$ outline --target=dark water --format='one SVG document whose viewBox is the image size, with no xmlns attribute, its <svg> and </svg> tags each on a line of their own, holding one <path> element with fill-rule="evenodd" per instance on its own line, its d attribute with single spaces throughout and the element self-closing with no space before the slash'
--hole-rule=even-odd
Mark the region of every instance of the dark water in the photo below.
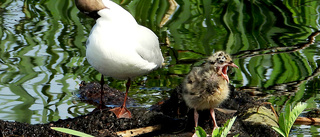
<svg viewBox="0 0 320 137">
<path fill-rule="evenodd" d="M 231 72 L 230 77 L 232 85 L 245 92 L 253 92 L 258 91 L 264 95 L 258 97 L 268 99 L 279 110 L 285 105 L 301 101 L 309 103 L 308 108 L 319 108 L 320 98 L 320 66 L 320 36 L 316 36 L 316 32 L 320 29 L 320 0 L 254 0 L 250 1 L 228 0 L 207 1 L 139 0 L 124 0 L 121 5 L 131 12 L 139 23 L 153 30 L 159 37 L 166 66 L 146 76 L 136 78 L 129 95 L 147 106 L 152 104 L 169 95 L 169 91 L 179 85 L 184 76 L 188 73 L 192 66 L 202 62 L 200 61 L 219 49 L 233 55 L 235 63 L 241 68 Z M 72 0 L 0 0 L 0 119 L 31 123 L 43 123 L 80 115 L 90 112 L 94 107 L 78 101 L 75 95 L 78 89 L 78 84 L 82 81 L 99 81 L 100 74 L 89 65 L 85 58 L 85 42 L 95 21 L 78 12 Z M 320 126 L 297 126 L 292 135 L 300 136 L 307 135 L 316 135 L 320 133 Z M 112 87 L 124 90 L 124 81 L 120 81 L 109 78 L 107 83 Z M 120 4 L 120 0 L 115 1 Z M 309 41 L 314 38 L 314 42 Z"/>
</svg>

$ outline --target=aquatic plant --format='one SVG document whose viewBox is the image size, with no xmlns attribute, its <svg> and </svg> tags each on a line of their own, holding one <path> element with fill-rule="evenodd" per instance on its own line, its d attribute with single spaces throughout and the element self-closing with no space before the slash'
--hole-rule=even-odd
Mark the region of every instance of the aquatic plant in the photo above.
<svg viewBox="0 0 320 137">
<path fill-rule="evenodd" d="M 284 137 L 288 137 L 291 129 L 295 121 L 301 112 L 305 109 L 306 109 L 307 105 L 308 104 L 299 102 L 293 109 L 291 109 L 291 105 L 289 105 L 285 107 L 285 111 L 281 113 L 280 114 L 278 121 L 278 123 L 279 127 L 271 127 L 277 132 Z"/>
</svg>

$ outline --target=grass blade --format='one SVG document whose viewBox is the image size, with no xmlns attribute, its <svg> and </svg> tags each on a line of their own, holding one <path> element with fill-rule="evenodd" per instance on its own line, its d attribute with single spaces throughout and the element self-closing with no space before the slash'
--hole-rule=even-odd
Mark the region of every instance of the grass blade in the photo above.
<svg viewBox="0 0 320 137">
<path fill-rule="evenodd" d="M 93 136 L 88 134 L 78 131 L 66 128 L 56 127 L 51 127 L 51 129 L 61 132 L 77 136 L 84 137 L 95 137 Z"/>
</svg>

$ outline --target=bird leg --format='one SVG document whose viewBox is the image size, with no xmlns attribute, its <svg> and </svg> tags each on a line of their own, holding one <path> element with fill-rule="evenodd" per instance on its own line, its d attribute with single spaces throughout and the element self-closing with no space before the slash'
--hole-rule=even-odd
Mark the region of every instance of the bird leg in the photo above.
<svg viewBox="0 0 320 137">
<path fill-rule="evenodd" d="M 195 127 L 199 126 L 198 125 L 198 121 L 199 115 L 196 109 L 194 109 L 194 117 Z"/>
<path fill-rule="evenodd" d="M 101 86 L 100 93 L 100 100 L 99 104 L 97 108 L 99 110 L 105 109 L 106 107 L 104 104 L 104 100 L 103 102 L 104 96 L 104 87 L 103 89 L 105 81 L 104 82 L 104 77 L 105 76 L 101 75 L 100 86 Z"/>
<path fill-rule="evenodd" d="M 199 126 L 198 125 L 198 121 L 199 115 L 196 109 L 194 109 L 194 117 L 195 127 Z M 192 137 L 198 137 L 195 132 Z"/>
<path fill-rule="evenodd" d="M 126 107 L 126 102 L 128 94 L 129 88 L 131 84 L 131 79 L 129 78 L 126 84 L 126 92 L 123 104 L 121 107 L 114 108 L 109 110 L 110 111 L 112 111 L 117 117 L 118 118 L 132 118 L 131 113 Z"/>
<path fill-rule="evenodd" d="M 216 122 L 215 115 L 214 108 L 211 108 L 210 111 L 213 121 L 213 126 L 214 126 L 213 130 L 216 130 L 214 129 L 219 128 Z"/>
<path fill-rule="evenodd" d="M 101 75 L 100 86 L 101 84 L 101 88 L 100 95 L 101 93 L 100 98 L 100 105 L 104 105 L 103 99 L 104 93 L 104 86 L 105 80 L 104 82 L 104 77 L 105 76 Z"/>
</svg>

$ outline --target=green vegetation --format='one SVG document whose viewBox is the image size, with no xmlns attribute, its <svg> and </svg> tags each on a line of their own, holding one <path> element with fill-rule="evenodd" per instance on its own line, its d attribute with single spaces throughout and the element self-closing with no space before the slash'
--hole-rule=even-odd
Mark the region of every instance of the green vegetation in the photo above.
<svg viewBox="0 0 320 137">
<path fill-rule="evenodd" d="M 308 104 L 299 102 L 292 110 L 290 105 L 285 107 L 285 111 L 284 112 L 280 114 L 278 122 L 279 126 L 279 128 L 277 127 L 271 127 L 275 130 L 281 135 L 284 137 L 288 137 L 292 126 L 299 115 L 307 106 L 307 105 Z"/>
<path fill-rule="evenodd" d="M 51 127 L 51 129 L 61 132 L 77 136 L 84 137 L 95 137 L 93 136 L 88 134 L 78 131 L 66 128 L 56 127 Z"/>
<path fill-rule="evenodd" d="M 236 118 L 237 117 L 233 117 L 233 118 L 228 120 L 224 125 L 223 127 L 220 127 L 216 129 L 212 132 L 212 137 L 226 137 L 232 126 Z M 203 128 L 202 129 L 199 125 L 198 127 L 195 127 L 196 133 L 197 136 L 200 137 L 206 137 L 207 135 Z M 236 136 L 238 136 L 237 134 Z"/>
</svg>

